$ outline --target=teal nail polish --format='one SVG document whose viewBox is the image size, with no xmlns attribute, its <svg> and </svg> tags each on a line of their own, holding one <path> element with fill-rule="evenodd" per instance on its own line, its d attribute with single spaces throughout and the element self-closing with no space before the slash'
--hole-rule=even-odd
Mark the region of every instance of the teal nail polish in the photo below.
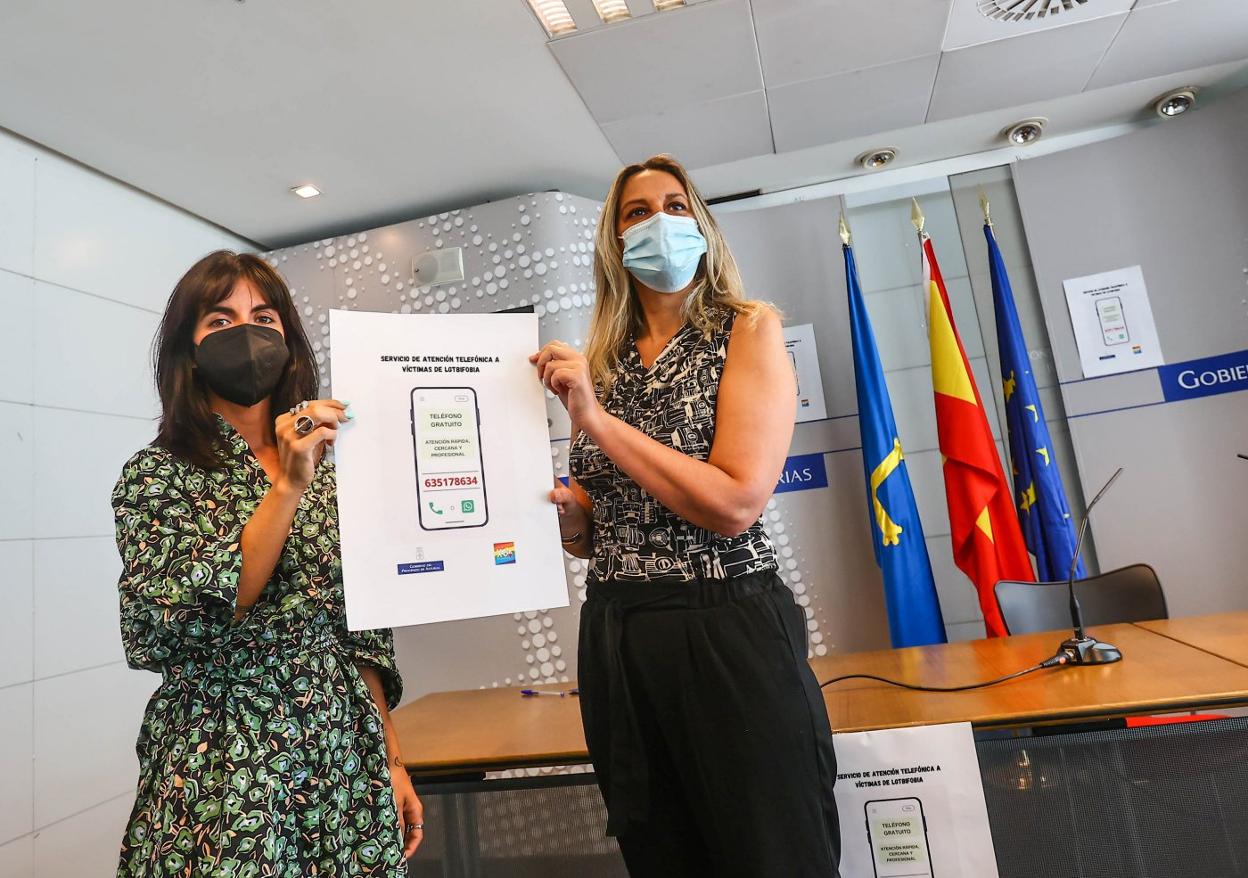
<svg viewBox="0 0 1248 878">
<path fill-rule="evenodd" d="M 349 420 L 354 420 L 354 415 L 349 412 L 345 414 L 346 420 L 351 421 Z"/>
</svg>

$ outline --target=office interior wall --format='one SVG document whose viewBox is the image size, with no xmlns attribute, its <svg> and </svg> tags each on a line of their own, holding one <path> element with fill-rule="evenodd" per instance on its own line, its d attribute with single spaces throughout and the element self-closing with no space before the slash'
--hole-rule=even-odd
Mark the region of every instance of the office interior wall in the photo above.
<svg viewBox="0 0 1248 878">
<path fill-rule="evenodd" d="M 775 301 L 790 323 L 815 323 L 829 419 L 798 427 L 791 454 L 820 454 L 830 487 L 776 494 L 763 517 L 781 553 L 782 575 L 805 610 L 812 655 L 888 646 L 887 625 L 878 572 L 872 558 L 847 331 L 843 275 L 834 235 L 838 199 L 723 217 L 724 227 L 753 295 Z M 583 347 L 593 298 L 592 235 L 599 205 L 561 193 L 540 193 L 275 251 L 266 255 L 287 278 L 325 366 L 328 393 L 330 354 L 327 311 L 334 307 L 401 312 L 486 312 L 531 303 L 539 310 L 541 341 L 559 338 Z M 924 488 L 922 499 L 951 637 L 976 637 L 983 631 L 972 588 L 952 564 L 935 441 L 923 311 L 913 299 L 919 280 L 916 250 L 893 232 L 909 203 L 900 198 L 887 205 L 864 205 L 856 219 L 876 256 L 872 269 L 864 269 L 889 347 L 901 362 L 890 376 L 907 408 L 899 415 Z M 395 638 L 409 698 L 441 689 L 563 681 L 575 676 L 575 641 L 586 570 L 583 562 L 568 557 L 566 571 L 571 607 L 400 629 Z M 970 295 L 947 184 L 930 196 L 931 227 L 944 238 L 950 279 L 961 310 L 970 307 Z M 413 287 L 412 260 L 423 252 L 463 246 L 466 280 L 430 288 Z M 552 475 L 566 473 L 567 419 L 557 401 L 547 396 L 552 429 Z M 915 307 L 898 315 L 896 301 L 909 295 Z M 983 371 L 982 345 L 976 342 L 976 367 Z M 979 338 L 970 313 L 967 338 Z M 897 272 L 893 260 L 914 262 Z M 909 349 L 918 337 L 923 351 Z M 795 247 L 789 229 L 801 239 Z"/>
<path fill-rule="evenodd" d="M 1173 616 L 1248 608 L 1243 570 L 1248 569 L 1248 542 L 1242 536 L 1243 497 L 1248 487 L 1248 463 L 1235 455 L 1248 449 L 1248 396 L 1240 392 L 1166 403 L 1154 369 L 1084 381 L 1062 286 L 1062 280 L 1140 264 L 1167 363 L 1248 350 L 1248 178 L 1243 171 L 1248 137 L 1248 89 L 1209 107 L 1120 138 L 1020 163 L 1015 170 L 1015 181 L 1084 493 L 1090 495 L 1120 465 L 1125 473 L 1095 511 L 1091 525 L 1103 569 L 1144 561 L 1157 569 Z"/>
<path fill-rule="evenodd" d="M 125 459 L 154 437 L 157 404 L 148 365 L 151 341 L 166 300 L 180 275 L 200 256 L 217 248 L 248 249 L 251 245 L 195 217 L 0 131 L 0 494 L 0 778 L 0 876 L 112 876 L 138 770 L 134 746 L 146 701 L 160 677 L 127 669 L 118 628 L 117 585 L 120 563 L 114 543 L 109 493 Z"/>
<path fill-rule="evenodd" d="M 994 387 L 948 180 L 941 178 L 878 191 L 795 203 L 765 209 L 727 212 L 719 218 L 752 294 L 777 302 L 789 323 L 814 322 L 829 417 L 826 422 L 797 425 L 793 453 L 825 452 L 829 476 L 827 488 L 803 493 L 796 528 L 806 547 L 806 562 L 836 650 L 847 651 L 889 646 L 880 575 L 872 554 L 859 434 L 843 260 L 836 222 L 842 209 L 850 226 L 866 305 L 870 314 L 922 522 L 948 636 L 957 640 L 983 636 L 983 623 L 975 591 L 966 576 L 954 565 L 935 419 L 927 326 L 927 296 L 922 287 L 920 249 L 910 218 L 912 196 L 921 203 L 962 337 L 1000 449 L 1000 419 L 991 401 Z"/>
<path fill-rule="evenodd" d="M 753 211 L 726 213 L 719 218 L 752 295 L 775 302 L 789 324 L 814 323 L 829 418 L 797 426 L 791 455 L 816 455 L 827 472 L 827 486 L 779 493 L 770 501 L 763 518 L 781 553 L 781 574 L 805 610 L 812 655 L 889 646 L 880 576 L 873 559 L 857 421 L 842 260 L 835 224 L 842 200 L 836 198 Z M 473 313 L 531 304 L 538 309 L 541 341 L 559 338 L 583 347 L 593 298 L 592 235 L 600 205 L 561 193 L 540 193 L 292 247 L 264 254 L 287 278 L 325 370 L 325 392 L 329 392 L 332 339 L 328 336 L 328 309 L 348 308 L 405 313 Z M 951 194 L 944 178 L 872 199 L 861 196 L 846 206 L 855 231 L 866 296 L 874 319 L 923 520 L 950 638 L 982 637 L 983 627 L 974 589 L 953 563 L 934 420 L 926 326 L 917 242 L 909 221 L 909 195 L 917 193 L 925 206 L 964 338 L 986 399 L 992 384 Z M 567 558 L 570 607 L 399 629 L 395 637 L 409 700 L 431 690 L 562 682 L 575 676 L 575 641 L 586 570 L 583 562 Z M 411 272 L 414 257 L 451 247 L 463 247 L 464 281 L 423 288 Z M 553 475 L 566 473 L 567 419 L 557 401 L 548 395 Z M 995 406 L 989 418 L 1000 435 Z"/>
</svg>

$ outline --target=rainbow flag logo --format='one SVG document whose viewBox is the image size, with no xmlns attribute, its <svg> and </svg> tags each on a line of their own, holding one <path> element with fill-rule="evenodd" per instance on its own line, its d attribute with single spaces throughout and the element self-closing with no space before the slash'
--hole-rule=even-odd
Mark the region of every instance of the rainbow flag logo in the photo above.
<svg viewBox="0 0 1248 878">
<path fill-rule="evenodd" d="M 494 561 L 496 565 L 513 564 L 516 562 L 515 542 L 502 542 L 493 544 L 494 554 Z"/>
</svg>

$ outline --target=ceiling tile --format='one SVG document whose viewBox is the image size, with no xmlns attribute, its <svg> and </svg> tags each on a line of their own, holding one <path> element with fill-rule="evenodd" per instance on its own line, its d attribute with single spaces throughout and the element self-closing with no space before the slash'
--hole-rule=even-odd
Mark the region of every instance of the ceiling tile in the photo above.
<svg viewBox="0 0 1248 878">
<path fill-rule="evenodd" d="M 150 0 L 113 0 L 107 3 L 0 2 L 0 125 L 267 246 L 293 243 L 532 191 L 556 188 L 584 195 L 600 194 L 617 167 L 617 157 L 548 49 L 546 33 L 522 0 L 423 3 L 401 0 L 316 4 L 213 2 L 165 3 L 157 9 Z M 312 181 L 326 193 L 315 199 L 297 199 L 287 187 Z"/>
<path fill-rule="evenodd" d="M 753 10 L 765 82 L 770 88 L 937 53 L 940 48 L 951 0 L 811 0 L 754 0 Z"/>
<path fill-rule="evenodd" d="M 942 57 L 928 116 L 928 122 L 952 118 L 1081 92 L 1126 16 L 1120 14 L 1065 27 L 1042 31 L 945 53 Z"/>
<path fill-rule="evenodd" d="M 1073 25 L 1109 15 L 1127 12 L 1136 4 L 1136 0 L 1084 0 L 1079 4 L 1067 7 L 1068 0 L 1030 0 L 1024 5 L 1015 0 L 954 0 L 943 47 L 947 51 L 1035 32 Z M 982 10 L 996 10 L 1015 11 L 1025 9 L 1032 17 L 1014 21 L 995 18 Z"/>
<path fill-rule="evenodd" d="M 722 163 L 773 152 L 765 95 L 762 90 L 719 100 L 690 105 L 679 109 L 607 123 L 601 127 L 623 162 L 636 162 L 660 152 L 670 153 L 687 166 L 693 168 Z"/>
<path fill-rule="evenodd" d="M 762 78 L 747 0 L 722 0 L 665 13 L 649 15 L 551 42 L 550 48 L 595 119 L 602 123 L 643 116 L 762 89 Z"/>
<path fill-rule="evenodd" d="M 1148 6 L 1132 12 L 1089 83 L 1089 88 L 1098 88 L 1163 74 L 1178 70 L 1248 58 L 1248 3 L 1243 0 L 1176 0 L 1176 2 Z"/>
<path fill-rule="evenodd" d="M 1052 119 L 1044 137 L 1051 138 L 1147 118 L 1144 111 L 1148 98 L 1185 83 L 1200 85 L 1210 105 L 1226 95 L 1248 87 L 1248 60 L 1170 74 L 1148 80 L 1028 104 L 1014 105 L 981 114 L 888 131 L 795 151 L 766 155 L 697 170 L 697 183 L 707 195 L 716 196 L 757 188 L 767 192 L 826 182 L 832 179 L 873 176 L 853 163 L 855 155 L 884 142 L 899 148 L 898 168 L 1004 147 L 998 133 L 1007 125 L 1026 116 L 1047 115 Z M 1001 149 L 1001 163 L 1028 158 L 1027 148 Z M 864 180 L 846 183 L 849 191 L 879 187 L 880 183 Z"/>
<path fill-rule="evenodd" d="M 921 124 L 924 120 L 940 55 L 934 54 L 925 57 L 768 89 L 768 101 L 777 152 L 783 152 Z"/>
</svg>

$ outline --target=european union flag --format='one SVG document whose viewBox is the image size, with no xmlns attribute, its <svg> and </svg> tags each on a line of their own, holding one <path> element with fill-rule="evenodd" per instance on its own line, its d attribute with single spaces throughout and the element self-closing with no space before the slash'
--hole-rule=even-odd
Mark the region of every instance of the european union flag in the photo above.
<svg viewBox="0 0 1248 878">
<path fill-rule="evenodd" d="M 1042 581 L 1066 581 L 1076 546 L 1075 532 L 1061 478 L 1030 363 L 1030 358 L 1022 333 L 1010 282 L 991 225 L 986 222 L 984 229 L 988 247 L 1006 413 L 1016 507 L 1027 548 L 1036 558 L 1038 579 Z M 1079 579 L 1086 575 L 1081 559 L 1075 575 Z"/>
<path fill-rule="evenodd" d="M 852 246 L 844 246 L 851 330 L 863 458 L 870 509 L 872 537 L 876 561 L 882 571 L 892 644 L 895 648 L 946 642 L 946 635 L 926 545 L 897 430 L 874 335 L 859 284 Z"/>
</svg>

